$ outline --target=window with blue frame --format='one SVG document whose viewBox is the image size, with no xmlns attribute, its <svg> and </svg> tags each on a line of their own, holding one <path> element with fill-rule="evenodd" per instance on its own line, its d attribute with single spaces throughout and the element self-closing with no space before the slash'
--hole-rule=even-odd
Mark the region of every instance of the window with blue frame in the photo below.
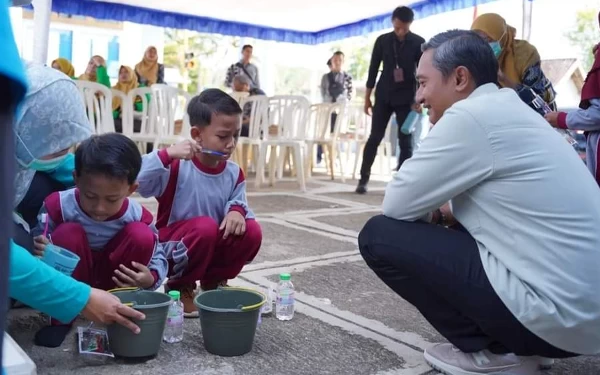
<svg viewBox="0 0 600 375">
<path fill-rule="evenodd" d="M 73 31 L 60 31 L 59 36 L 59 57 L 64 58 L 72 62 L 73 39 Z"/>
</svg>

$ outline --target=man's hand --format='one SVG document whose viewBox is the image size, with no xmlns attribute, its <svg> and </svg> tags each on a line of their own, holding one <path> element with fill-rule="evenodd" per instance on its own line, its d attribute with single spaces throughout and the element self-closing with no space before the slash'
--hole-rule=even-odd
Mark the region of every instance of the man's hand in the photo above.
<svg viewBox="0 0 600 375">
<path fill-rule="evenodd" d="M 442 225 L 447 226 L 452 226 L 456 224 L 457 222 L 450 208 L 450 205 L 451 204 L 447 203 L 440 207 L 440 211 L 441 211 L 444 217 L 444 221 L 440 224 Z"/>
<path fill-rule="evenodd" d="M 41 258 L 44 254 L 46 245 L 50 242 L 49 241 L 44 235 L 39 235 L 34 238 L 34 252 L 33 250 L 34 255 Z"/>
<path fill-rule="evenodd" d="M 94 322 L 108 325 L 113 323 L 117 323 L 129 329 L 136 334 L 140 333 L 140 328 L 129 319 L 144 320 L 146 316 L 142 313 L 124 305 L 120 301 L 117 297 L 107 292 L 98 289 L 92 288 L 88 301 L 82 312 L 82 314 L 85 318 Z"/>
<path fill-rule="evenodd" d="M 543 116 L 549 122 L 551 126 L 556 127 L 558 127 L 558 118 L 559 112 L 549 112 Z"/>
<path fill-rule="evenodd" d="M 200 146 L 193 140 L 186 140 L 171 146 L 167 148 L 167 152 L 170 158 L 174 159 L 178 159 L 189 160 L 193 158 L 195 154 L 201 151 Z"/>
<path fill-rule="evenodd" d="M 113 282 L 119 287 L 138 287 L 143 289 L 147 289 L 153 286 L 155 282 L 154 278 L 150 270 L 142 264 L 136 262 L 132 262 L 132 266 L 135 270 L 129 268 L 122 264 L 114 272 L 115 276 L 112 277 Z"/>
<path fill-rule="evenodd" d="M 225 217 L 220 226 L 219 230 L 224 231 L 223 238 L 225 240 L 230 235 L 240 236 L 244 234 L 246 229 L 246 223 L 245 218 L 242 214 L 237 211 L 230 211 Z"/>
<path fill-rule="evenodd" d="M 372 115 L 372 103 L 370 98 L 368 96 L 365 100 L 364 107 L 364 113 L 370 116 Z"/>
</svg>

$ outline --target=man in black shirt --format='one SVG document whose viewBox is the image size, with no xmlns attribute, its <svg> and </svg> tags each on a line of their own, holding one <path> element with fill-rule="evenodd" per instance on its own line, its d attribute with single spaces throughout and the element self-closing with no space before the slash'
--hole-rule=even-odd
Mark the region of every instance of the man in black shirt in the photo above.
<svg viewBox="0 0 600 375">
<path fill-rule="evenodd" d="M 378 37 L 375 43 L 370 64 L 364 107 L 365 113 L 372 116 L 372 129 L 364 150 L 361 171 L 361 177 L 356 192 L 360 194 L 366 193 L 372 165 L 376 156 L 377 149 L 384 136 L 391 114 L 395 112 L 398 125 L 398 135 L 401 151 L 397 166 L 398 170 L 404 161 L 412 156 L 412 135 L 406 135 L 400 132 L 401 126 L 412 109 L 420 111 L 420 107 L 414 100 L 417 84 L 415 76 L 416 67 L 421 56 L 421 46 L 425 41 L 421 36 L 410 32 L 410 26 L 414 18 L 414 13 L 410 8 L 403 6 L 395 9 L 392 15 L 392 22 L 394 31 Z M 380 65 L 383 61 L 383 69 L 375 91 L 375 106 L 372 105 L 371 97 Z"/>
</svg>

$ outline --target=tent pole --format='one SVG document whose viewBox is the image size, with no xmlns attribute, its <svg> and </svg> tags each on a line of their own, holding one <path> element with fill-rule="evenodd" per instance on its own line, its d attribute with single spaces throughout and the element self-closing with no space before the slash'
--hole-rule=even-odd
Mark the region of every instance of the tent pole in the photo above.
<svg viewBox="0 0 600 375">
<path fill-rule="evenodd" d="M 533 0 L 522 0 L 522 39 L 528 41 L 530 40 L 531 34 L 532 24 L 532 20 Z"/>
<path fill-rule="evenodd" d="M 33 52 L 33 60 L 38 63 L 45 64 L 47 61 L 50 24 L 52 4 L 52 0 L 33 0 L 34 14 L 34 29 Z"/>
</svg>

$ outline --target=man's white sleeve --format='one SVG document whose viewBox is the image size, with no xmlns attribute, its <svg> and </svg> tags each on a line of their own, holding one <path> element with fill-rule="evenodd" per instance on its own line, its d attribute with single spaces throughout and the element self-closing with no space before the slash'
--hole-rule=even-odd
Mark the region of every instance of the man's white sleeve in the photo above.
<svg viewBox="0 0 600 375">
<path fill-rule="evenodd" d="M 425 139 L 412 158 L 406 161 L 387 186 L 382 206 L 384 215 L 398 220 L 413 221 L 426 217 L 432 211 L 438 208 L 456 196 L 465 192 L 491 175 L 494 167 L 493 155 L 487 132 L 473 117 L 469 112 L 461 108 L 450 108 Z"/>
</svg>

